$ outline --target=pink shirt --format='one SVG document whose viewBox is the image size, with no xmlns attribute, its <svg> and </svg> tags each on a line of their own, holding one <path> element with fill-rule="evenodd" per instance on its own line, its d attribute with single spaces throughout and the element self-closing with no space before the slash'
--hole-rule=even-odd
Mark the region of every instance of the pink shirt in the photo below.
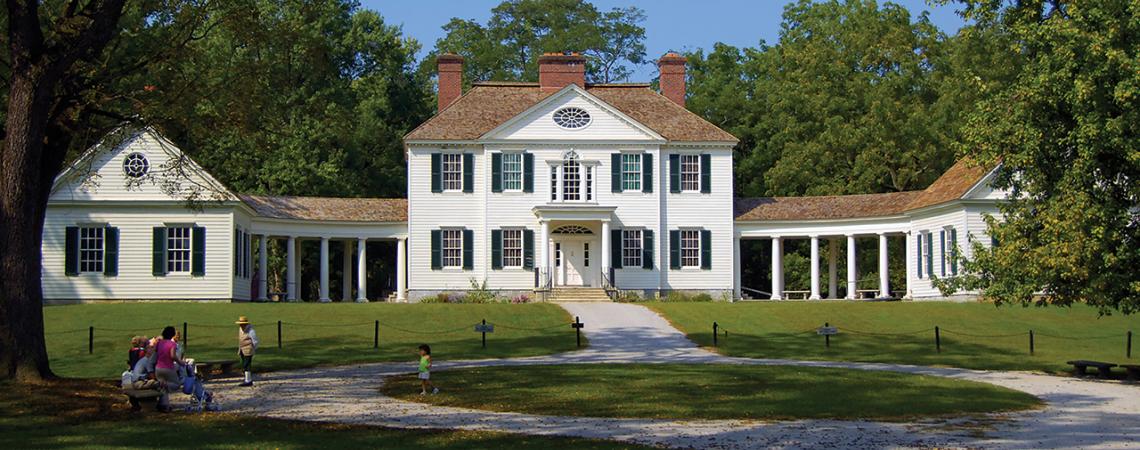
<svg viewBox="0 0 1140 450">
<path fill-rule="evenodd" d="M 156 369 L 174 369 L 175 365 L 171 355 L 173 350 L 177 344 L 171 340 L 162 339 L 157 342 L 156 347 Z"/>
</svg>

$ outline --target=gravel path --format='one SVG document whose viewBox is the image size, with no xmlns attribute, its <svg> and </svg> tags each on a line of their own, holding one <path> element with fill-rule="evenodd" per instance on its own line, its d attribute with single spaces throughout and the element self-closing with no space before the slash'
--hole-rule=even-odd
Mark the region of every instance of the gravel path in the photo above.
<svg viewBox="0 0 1140 450">
<path fill-rule="evenodd" d="M 948 419 L 929 419 L 908 423 L 823 420 L 777 421 L 621 419 L 543 416 L 434 406 L 398 400 L 377 393 L 386 376 L 415 371 L 413 363 L 387 363 L 312 369 L 264 374 L 253 389 L 238 388 L 232 383 L 211 385 L 226 410 L 275 418 L 412 428 L 437 428 L 503 431 L 538 435 L 557 435 L 607 439 L 678 448 L 880 448 L 971 447 L 1024 449 L 1053 448 L 1140 448 L 1140 387 L 1111 382 L 1091 381 L 1019 372 L 999 372 L 886 364 L 755 359 L 726 357 L 699 348 L 654 312 L 633 304 L 563 304 L 572 315 L 580 316 L 590 341 L 590 349 L 556 355 L 502 360 L 446 361 L 436 363 L 437 370 L 484 366 L 595 363 L 661 363 L 791 365 L 888 371 L 930 375 L 986 382 L 1034 394 L 1048 403 L 1044 410 Z"/>
</svg>

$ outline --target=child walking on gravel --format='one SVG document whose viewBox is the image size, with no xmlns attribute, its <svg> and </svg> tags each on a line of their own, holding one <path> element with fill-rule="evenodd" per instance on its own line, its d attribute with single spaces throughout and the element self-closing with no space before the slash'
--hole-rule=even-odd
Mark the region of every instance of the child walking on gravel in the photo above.
<svg viewBox="0 0 1140 450">
<path fill-rule="evenodd" d="M 419 352 L 420 357 L 418 371 L 418 377 L 421 381 L 421 387 L 422 389 L 420 395 L 426 395 L 428 392 L 428 388 L 431 387 L 431 393 L 435 394 L 439 392 L 439 390 L 430 380 L 430 370 L 432 365 L 431 356 L 431 351 L 430 346 L 426 344 L 419 345 Z"/>
</svg>

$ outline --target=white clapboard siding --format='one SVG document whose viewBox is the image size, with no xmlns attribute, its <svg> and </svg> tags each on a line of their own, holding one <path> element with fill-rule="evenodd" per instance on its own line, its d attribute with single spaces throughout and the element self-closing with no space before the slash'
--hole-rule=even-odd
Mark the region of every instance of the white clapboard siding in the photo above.
<svg viewBox="0 0 1140 450">
<path fill-rule="evenodd" d="M 907 240 L 907 244 L 913 249 L 907 262 L 910 272 L 917 276 L 918 262 L 916 236 L 920 233 L 929 232 L 933 242 L 932 250 L 933 260 L 933 275 L 942 278 L 950 276 L 951 267 L 948 260 L 944 272 L 941 263 L 943 256 L 943 247 L 940 240 L 940 232 L 947 229 L 947 240 L 949 240 L 949 229 L 954 227 L 957 231 L 959 249 L 963 247 L 967 234 L 966 230 L 967 216 L 964 206 L 956 202 L 932 210 L 918 213 L 911 218 L 911 233 Z M 910 289 L 912 297 L 916 299 L 935 299 L 945 297 L 942 292 L 933 285 L 930 273 L 922 266 L 922 277 L 911 280 Z M 963 269 L 959 263 L 959 274 Z M 923 233 L 924 247 L 926 237 Z M 950 248 L 945 248 L 948 253 Z"/>
<path fill-rule="evenodd" d="M 660 177 L 664 182 L 661 187 L 666 194 L 662 216 L 662 253 L 665 257 L 664 267 L 668 268 L 669 230 L 684 229 L 702 229 L 710 231 L 713 249 L 710 270 L 695 269 L 667 270 L 663 285 L 666 289 L 733 290 L 733 236 L 734 228 L 733 197 L 733 170 L 732 151 L 729 146 L 717 149 L 673 147 L 666 153 L 685 153 L 694 154 L 703 153 L 711 155 L 712 185 L 710 193 L 668 193 L 669 185 L 668 157 L 663 157 L 664 162 Z"/>
<path fill-rule="evenodd" d="M 440 148 L 424 147 L 410 147 L 408 154 L 408 196 L 409 204 L 408 237 L 408 290 L 455 290 L 470 289 L 472 279 L 480 280 L 483 272 L 487 270 L 488 257 L 483 250 L 484 220 L 484 190 L 489 190 L 489 176 L 485 173 L 481 147 L 470 146 L 459 148 L 450 148 L 446 150 L 474 153 L 474 193 L 453 192 L 431 193 L 431 154 L 440 152 Z M 473 270 L 468 271 L 457 269 L 431 270 L 431 230 L 442 227 L 455 227 L 473 230 L 475 239 Z"/>
<path fill-rule="evenodd" d="M 52 301 L 95 300 L 162 300 L 167 299 L 190 300 L 229 300 L 233 298 L 232 265 L 233 207 L 212 207 L 196 212 L 176 204 L 163 206 L 149 205 L 111 205 L 95 203 L 73 206 L 48 205 L 43 238 L 43 267 L 42 280 L 45 300 Z M 65 275 L 65 239 L 66 227 L 85 224 L 103 224 L 119 228 L 120 247 L 118 276 L 112 277 L 92 273 L 69 277 Z M 152 274 L 152 243 L 153 227 L 169 224 L 190 224 L 206 228 L 206 255 L 205 276 L 194 277 L 187 273 L 157 277 Z"/>
</svg>

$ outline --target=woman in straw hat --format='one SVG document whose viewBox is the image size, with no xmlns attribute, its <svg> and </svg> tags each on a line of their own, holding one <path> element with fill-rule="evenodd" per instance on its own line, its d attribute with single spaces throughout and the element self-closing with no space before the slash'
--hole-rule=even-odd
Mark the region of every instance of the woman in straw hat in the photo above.
<svg viewBox="0 0 1140 450">
<path fill-rule="evenodd" d="M 238 348 L 244 374 L 244 380 L 241 386 L 253 386 L 251 369 L 252 359 L 259 344 L 258 338 L 250 322 L 246 316 L 241 316 L 235 323 L 239 326 L 238 339 Z"/>
</svg>

